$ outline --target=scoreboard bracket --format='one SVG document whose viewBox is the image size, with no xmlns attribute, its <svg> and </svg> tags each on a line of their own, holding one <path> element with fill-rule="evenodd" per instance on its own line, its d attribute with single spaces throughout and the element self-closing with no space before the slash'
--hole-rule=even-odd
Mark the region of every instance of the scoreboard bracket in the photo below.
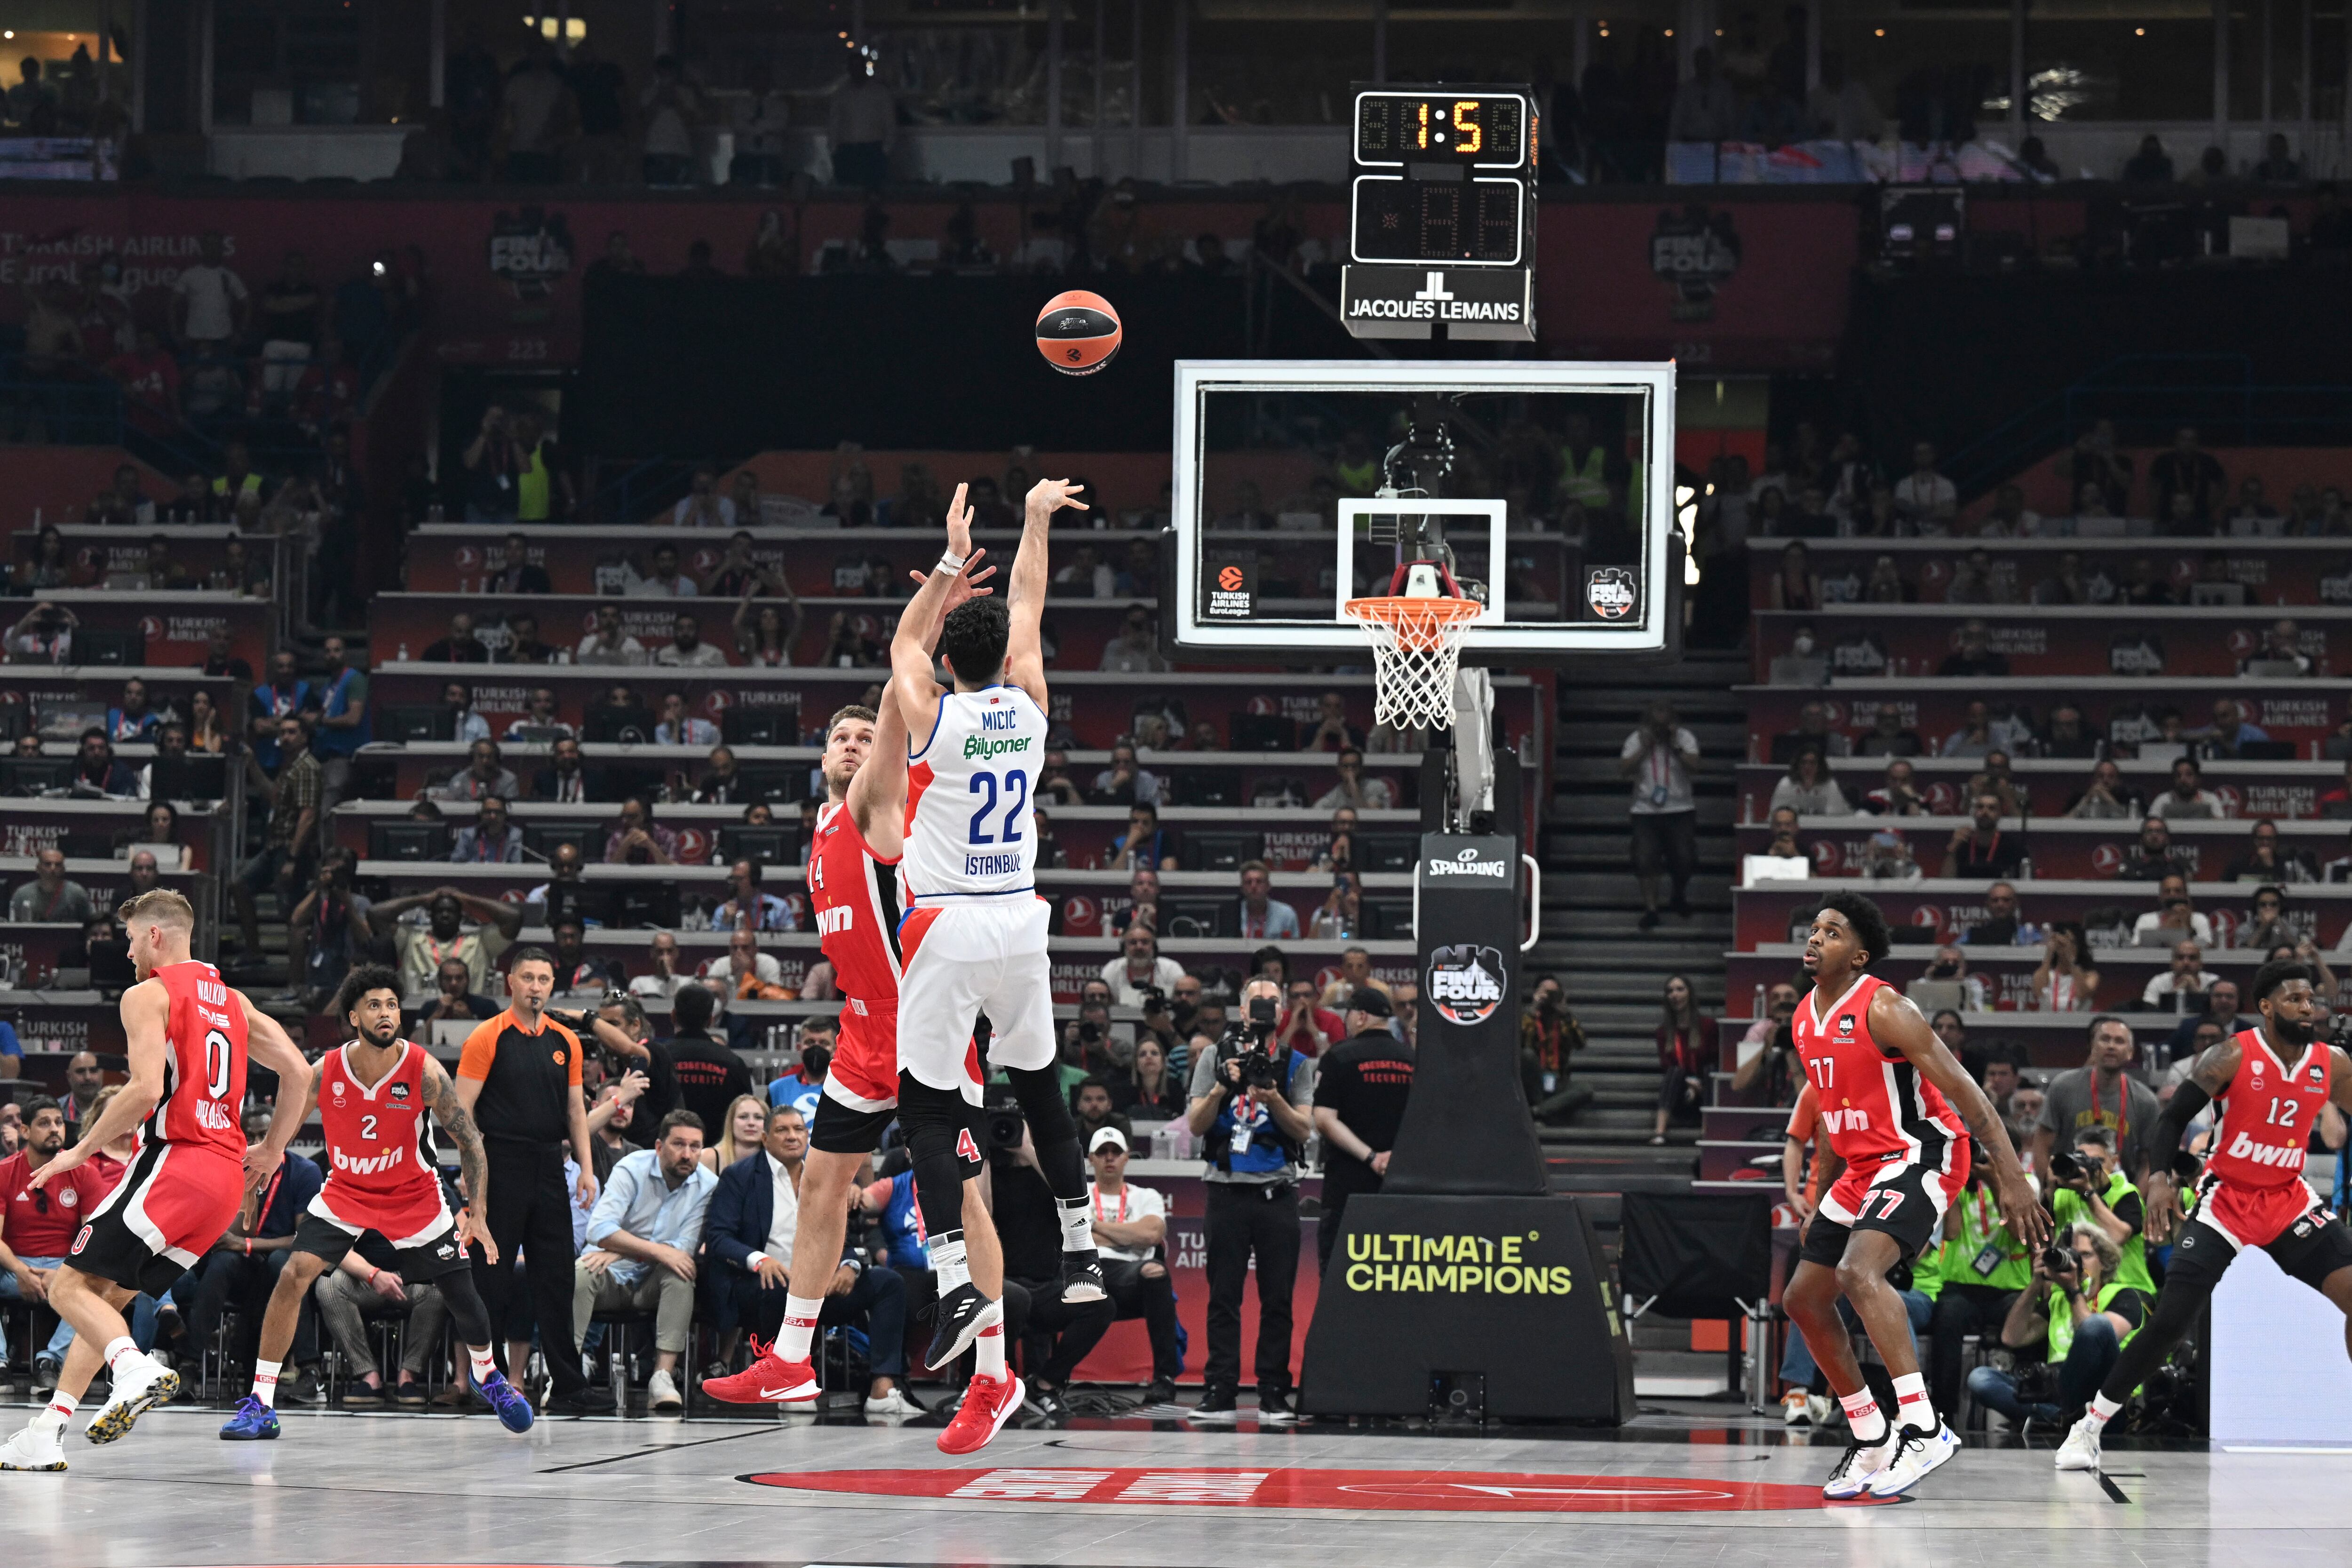
<svg viewBox="0 0 2352 1568">
<path fill-rule="evenodd" d="M 1534 341 L 1532 268 L 1418 268 L 1350 263 L 1343 268 L 1341 297 L 1342 320 L 1349 334 L 1359 338 L 1431 340 L 1435 327 L 1444 325 L 1447 340 Z"/>
</svg>

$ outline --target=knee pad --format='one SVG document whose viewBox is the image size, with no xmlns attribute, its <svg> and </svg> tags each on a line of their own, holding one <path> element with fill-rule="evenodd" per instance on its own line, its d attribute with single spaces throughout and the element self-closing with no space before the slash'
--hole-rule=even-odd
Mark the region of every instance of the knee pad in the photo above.
<svg viewBox="0 0 2352 1568">
<path fill-rule="evenodd" d="M 440 1290 L 449 1313 L 451 1324 L 460 1342 L 470 1346 L 488 1347 L 494 1343 L 495 1336 L 488 1310 L 475 1287 L 471 1272 L 460 1270 L 431 1282 Z"/>
<path fill-rule="evenodd" d="M 963 1182 L 979 1173 L 979 1149 L 970 1129 L 968 1105 L 958 1093 L 930 1088 L 902 1070 L 899 1080 L 899 1115 L 907 1135 L 918 1203 L 927 1236 L 940 1237 L 962 1231 Z"/>
<path fill-rule="evenodd" d="M 1049 1143 L 1077 1139 L 1077 1129 L 1068 1107 L 1057 1068 L 1051 1067 L 1034 1069 L 1011 1068 L 1006 1070 L 1033 1139 L 1041 1151 Z"/>
</svg>

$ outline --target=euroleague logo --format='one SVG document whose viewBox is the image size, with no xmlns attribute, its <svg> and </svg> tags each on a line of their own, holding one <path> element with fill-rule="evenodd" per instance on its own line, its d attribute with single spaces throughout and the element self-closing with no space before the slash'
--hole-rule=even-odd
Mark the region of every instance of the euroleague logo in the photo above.
<svg viewBox="0 0 2352 1568">
<path fill-rule="evenodd" d="M 1481 1023 L 1496 1012 L 1507 992 L 1508 976 L 1501 953 L 1494 947 L 1465 943 L 1437 948 L 1433 952 L 1425 990 L 1434 1008 L 1451 1023 L 1466 1026 Z"/>
<path fill-rule="evenodd" d="M 1228 564 L 1218 572 L 1217 580 L 1218 585 L 1223 591 L 1230 593 L 1240 591 L 1245 581 L 1245 574 L 1240 567 Z"/>
</svg>

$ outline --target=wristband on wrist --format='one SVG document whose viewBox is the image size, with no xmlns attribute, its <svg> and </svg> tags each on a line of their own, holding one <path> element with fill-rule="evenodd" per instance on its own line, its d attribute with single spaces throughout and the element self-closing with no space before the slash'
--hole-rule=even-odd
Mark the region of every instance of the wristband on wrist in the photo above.
<svg viewBox="0 0 2352 1568">
<path fill-rule="evenodd" d="M 960 574 L 967 563 L 969 557 L 957 555 L 950 551 L 943 552 L 934 569 L 947 572 L 951 574 Z"/>
</svg>

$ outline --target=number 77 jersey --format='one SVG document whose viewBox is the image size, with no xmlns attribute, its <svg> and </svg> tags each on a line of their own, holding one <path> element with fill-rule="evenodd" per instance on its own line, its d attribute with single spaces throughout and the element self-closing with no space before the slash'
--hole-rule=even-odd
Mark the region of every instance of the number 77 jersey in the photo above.
<svg viewBox="0 0 2352 1568">
<path fill-rule="evenodd" d="M 1012 685 L 994 685 L 972 691 L 941 693 L 932 732 L 925 746 L 909 753 L 902 879 L 909 909 L 1034 894 L 1035 853 L 1031 796 L 1045 747 L 1048 719 L 1024 690 Z"/>
</svg>

